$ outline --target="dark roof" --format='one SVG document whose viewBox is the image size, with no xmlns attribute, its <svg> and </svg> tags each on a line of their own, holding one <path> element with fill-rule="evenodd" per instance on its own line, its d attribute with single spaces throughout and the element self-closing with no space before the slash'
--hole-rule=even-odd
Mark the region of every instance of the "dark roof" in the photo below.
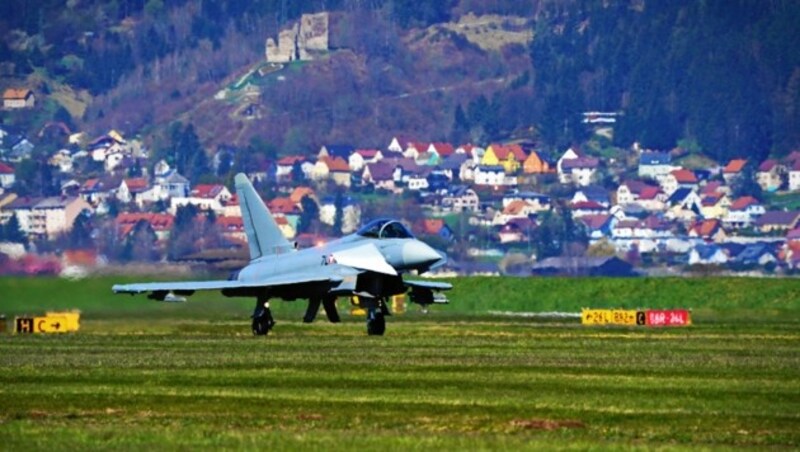
<svg viewBox="0 0 800 452">
<path fill-rule="evenodd" d="M 781 225 L 792 226 L 797 220 L 800 215 L 800 211 L 768 211 L 756 220 L 756 226 L 775 225 Z"/>
<path fill-rule="evenodd" d="M 355 149 L 355 147 L 350 145 L 343 145 L 340 144 L 336 145 L 324 145 L 330 157 L 340 157 L 346 159 L 348 159 L 350 155 Z"/>
<path fill-rule="evenodd" d="M 642 165 L 663 165 L 671 163 L 671 155 L 667 152 L 645 152 L 641 154 L 639 164 Z"/>
<path fill-rule="evenodd" d="M 608 203 L 610 199 L 608 192 L 605 188 L 597 185 L 590 185 L 577 190 L 583 193 L 588 200 L 600 203 Z"/>
<path fill-rule="evenodd" d="M 680 203 L 688 197 L 692 193 L 692 189 L 684 187 L 677 189 L 668 199 L 669 205 L 675 205 Z"/>
</svg>

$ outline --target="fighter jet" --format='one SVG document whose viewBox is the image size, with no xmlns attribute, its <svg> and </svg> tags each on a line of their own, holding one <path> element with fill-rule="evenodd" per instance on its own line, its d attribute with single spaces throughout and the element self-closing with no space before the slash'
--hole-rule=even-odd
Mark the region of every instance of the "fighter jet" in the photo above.
<svg viewBox="0 0 800 452">
<path fill-rule="evenodd" d="M 313 322 L 321 304 L 330 322 L 336 323 L 340 321 L 335 302 L 338 296 L 357 296 L 361 305 L 367 309 L 367 334 L 372 335 L 383 335 L 385 330 L 385 315 L 389 314 L 387 303 L 389 297 L 407 292 L 411 301 L 425 306 L 435 303 L 448 303 L 442 292 L 453 288 L 450 283 L 403 279 L 403 275 L 413 272 L 422 273 L 446 263 L 446 255 L 417 240 L 401 222 L 389 219 L 381 219 L 370 222 L 354 233 L 322 245 L 300 250 L 284 237 L 274 219 L 246 176 L 240 173 L 234 177 L 250 254 L 250 262 L 227 280 L 139 283 L 112 286 L 112 292 L 134 294 L 149 293 L 148 298 L 162 301 L 190 295 L 199 290 L 219 291 L 226 297 L 252 297 L 257 300 L 252 319 L 253 335 L 267 335 L 275 324 L 270 308 L 270 300 L 277 297 L 286 301 L 308 299 L 308 307 L 303 320 L 307 323 Z"/>
</svg>

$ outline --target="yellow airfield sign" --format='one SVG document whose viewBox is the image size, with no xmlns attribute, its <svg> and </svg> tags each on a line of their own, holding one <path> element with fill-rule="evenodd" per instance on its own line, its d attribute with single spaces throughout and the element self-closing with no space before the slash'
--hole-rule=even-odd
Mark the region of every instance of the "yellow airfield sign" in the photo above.
<svg viewBox="0 0 800 452">
<path fill-rule="evenodd" d="M 80 313 L 74 312 L 48 312 L 45 316 L 29 317 L 19 317 L 15 318 L 15 333 L 65 333 L 78 331 L 79 327 Z"/>
<path fill-rule="evenodd" d="M 637 311 L 635 310 L 607 309 L 584 309 L 581 313 L 582 324 L 587 325 L 629 325 L 634 326 L 638 324 L 637 319 Z"/>
</svg>

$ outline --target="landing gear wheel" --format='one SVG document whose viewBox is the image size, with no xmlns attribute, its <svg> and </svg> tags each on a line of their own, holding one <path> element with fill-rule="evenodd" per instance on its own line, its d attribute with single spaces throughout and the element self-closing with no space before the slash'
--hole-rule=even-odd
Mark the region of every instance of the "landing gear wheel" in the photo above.
<svg viewBox="0 0 800 452">
<path fill-rule="evenodd" d="M 274 327 L 275 323 L 269 307 L 269 303 L 259 300 L 256 305 L 256 307 L 252 316 L 252 329 L 254 336 L 264 336 L 268 334 L 270 330 Z"/>
<path fill-rule="evenodd" d="M 377 308 L 370 308 L 367 318 L 367 331 L 368 335 L 382 336 L 385 331 L 385 319 L 382 311 L 379 307 Z"/>
</svg>

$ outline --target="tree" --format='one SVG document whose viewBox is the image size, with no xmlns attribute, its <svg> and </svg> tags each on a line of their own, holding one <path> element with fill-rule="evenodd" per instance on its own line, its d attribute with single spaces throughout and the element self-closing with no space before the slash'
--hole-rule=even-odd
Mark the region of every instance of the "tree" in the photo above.
<svg viewBox="0 0 800 452">
<path fill-rule="evenodd" d="M 457 144 L 466 142 L 469 138 L 470 125 L 466 115 L 461 105 L 458 103 L 454 112 L 453 126 L 452 127 L 450 137 L 451 142 Z"/>
<path fill-rule="evenodd" d="M 731 185 L 733 198 L 736 198 L 744 196 L 751 196 L 759 200 L 762 199 L 763 194 L 761 186 L 756 182 L 756 165 L 752 159 L 747 161 L 747 162 L 741 172 L 733 181 Z"/>
<path fill-rule="evenodd" d="M 84 209 L 75 219 L 72 228 L 69 233 L 68 238 L 68 247 L 71 249 L 87 249 L 94 248 L 94 241 L 92 236 L 94 228 L 90 210 Z"/>
<path fill-rule="evenodd" d="M 16 243 L 27 244 L 27 237 L 22 230 L 16 214 L 14 214 L 4 226 L 0 227 L 0 232 L 2 232 L 2 240 L 9 242 Z"/>
<path fill-rule="evenodd" d="M 319 208 L 316 202 L 310 196 L 306 195 L 301 200 L 301 206 L 302 212 L 299 219 L 297 229 L 297 233 L 305 233 L 309 231 L 313 222 L 319 219 Z"/>
<path fill-rule="evenodd" d="M 342 235 L 342 228 L 344 212 L 344 199 L 343 195 L 341 191 L 337 191 L 334 201 L 334 207 L 335 209 L 333 225 L 333 230 L 336 235 Z"/>
</svg>

